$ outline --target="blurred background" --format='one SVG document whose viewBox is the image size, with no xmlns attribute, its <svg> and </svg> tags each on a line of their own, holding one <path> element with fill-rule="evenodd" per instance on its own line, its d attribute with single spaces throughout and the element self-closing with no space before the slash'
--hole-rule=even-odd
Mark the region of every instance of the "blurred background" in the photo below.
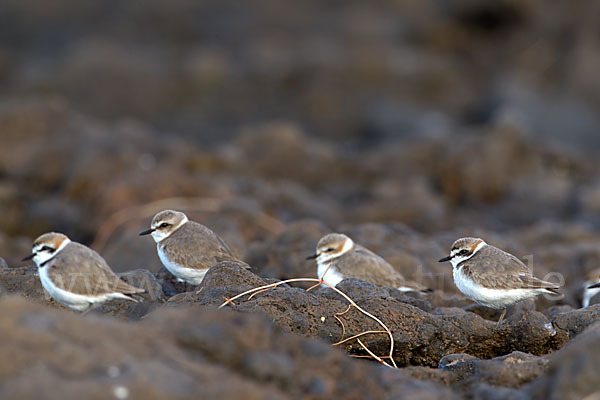
<svg viewBox="0 0 600 400">
<path fill-rule="evenodd" d="M 57 0 L 51 2 L 7 0 L 0 5 L 0 254 L 13 267 L 29 252 L 32 240 L 44 231 L 59 230 L 103 253 L 116 271 L 142 267 L 156 270 L 160 264 L 150 238 L 137 238 L 137 232 L 148 227 L 152 216 L 163 208 L 176 208 L 217 231 L 258 271 L 277 278 L 298 274 L 298 265 L 314 274 L 316 267 L 301 260 L 312 251 L 321 233 L 343 229 L 389 259 L 407 275 L 450 272 L 436 263 L 456 237 L 476 234 L 521 256 L 534 253 L 543 271 L 562 271 L 572 283 L 600 266 L 600 157 L 600 3 L 526 0 L 362 1 L 201 1 L 189 0 L 101 1 Z"/>
</svg>

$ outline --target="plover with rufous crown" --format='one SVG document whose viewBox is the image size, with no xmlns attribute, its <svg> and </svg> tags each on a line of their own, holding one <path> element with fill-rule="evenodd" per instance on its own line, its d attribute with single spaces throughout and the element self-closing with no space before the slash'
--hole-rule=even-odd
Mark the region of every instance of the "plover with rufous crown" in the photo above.
<svg viewBox="0 0 600 400">
<path fill-rule="evenodd" d="M 34 241 L 32 254 L 24 258 L 23 261 L 32 259 L 38 267 L 41 282 L 45 290 L 58 302 L 75 310 L 87 312 L 95 306 L 112 299 L 123 299 L 138 302 L 132 295 L 146 292 L 145 290 L 130 285 L 119 278 L 112 270 L 101 256 L 93 250 L 79 243 L 71 241 L 65 234 L 50 232 L 40 236 Z"/>
<path fill-rule="evenodd" d="M 244 261 L 238 259 L 232 252 L 228 246 L 218 235 L 208 228 L 191 220 L 182 212 L 170 210 L 164 210 L 154 216 L 151 223 L 151 228 L 138 234 L 145 235 L 151 234 L 157 245 L 157 252 L 162 263 L 178 280 L 187 282 L 194 285 L 200 284 L 209 268 L 222 261 L 232 261 L 245 268 L 250 268 Z"/>
<path fill-rule="evenodd" d="M 346 235 L 338 233 L 331 233 L 321 238 L 317 244 L 315 254 L 306 259 L 316 259 L 318 267 L 317 272 L 318 278 L 332 286 L 336 286 L 341 281 L 346 278 L 355 278 L 380 286 L 387 286 L 394 287 L 401 291 L 412 291 L 427 292 L 428 288 L 415 282 L 408 281 L 385 260 L 368 249 L 356 243 Z"/>
<path fill-rule="evenodd" d="M 442 258 L 439 262 L 450 261 L 453 267 L 453 278 L 458 289 L 466 296 L 480 305 L 494 309 L 503 310 L 498 321 L 498 325 L 502 321 L 506 313 L 506 307 L 544 293 L 558 294 L 559 285 L 541 280 L 535 277 L 525 264 L 513 255 L 488 244 L 483 239 L 466 237 L 456 240 L 452 246 L 449 256 Z"/>
<path fill-rule="evenodd" d="M 588 307 L 592 298 L 600 293 L 600 268 L 589 272 L 586 276 L 586 280 L 584 284 L 584 289 L 582 303 L 582 307 Z"/>
</svg>

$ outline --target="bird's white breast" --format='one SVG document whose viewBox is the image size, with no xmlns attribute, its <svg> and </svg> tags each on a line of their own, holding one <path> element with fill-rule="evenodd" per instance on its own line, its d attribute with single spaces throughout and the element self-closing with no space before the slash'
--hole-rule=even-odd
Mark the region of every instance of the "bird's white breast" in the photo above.
<svg viewBox="0 0 600 400">
<path fill-rule="evenodd" d="M 582 307 L 588 307 L 592 298 L 597 295 L 600 294 L 600 288 L 592 288 L 590 289 L 586 287 L 588 286 L 598 282 L 589 281 L 585 283 L 585 287 L 583 295 L 582 303 Z"/>
<path fill-rule="evenodd" d="M 335 266 L 330 263 L 326 263 L 318 262 L 318 269 L 317 274 L 319 279 L 321 279 L 330 285 L 335 286 L 345 278 L 335 269 Z"/>
<path fill-rule="evenodd" d="M 419 291 L 414 288 L 409 287 L 405 286 L 401 286 L 399 287 L 395 288 L 401 292 L 410 292 Z"/>
<path fill-rule="evenodd" d="M 463 273 L 461 268 L 454 268 L 453 273 L 454 281 L 458 289 L 466 296 L 477 303 L 490 308 L 501 309 L 525 299 L 531 298 L 546 291 L 542 289 L 490 289 L 476 283 L 473 280 Z"/>
<path fill-rule="evenodd" d="M 202 281 L 208 269 L 198 269 L 188 268 L 181 265 L 170 260 L 166 253 L 162 250 L 162 246 L 157 245 L 157 249 L 159 257 L 162 263 L 168 271 L 181 281 L 185 281 L 194 285 L 199 285 Z"/>
<path fill-rule="evenodd" d="M 105 294 L 97 296 L 92 296 L 73 293 L 58 287 L 54 283 L 50 278 L 48 274 L 48 269 L 51 266 L 47 266 L 38 268 L 40 278 L 43 288 L 57 301 L 66 306 L 79 311 L 84 311 L 90 307 L 93 303 L 101 303 L 114 298 L 120 298 L 128 300 L 132 300 L 130 298 L 118 292 Z M 90 287 L 94 286 L 95 282 L 90 282 Z M 67 287 L 69 286 L 69 282 L 65 282 Z"/>
<path fill-rule="evenodd" d="M 91 302 L 84 296 L 68 292 L 56 286 L 52 281 L 48 275 L 48 269 L 51 266 L 46 266 L 38 269 L 41 282 L 46 291 L 57 301 L 62 304 L 71 308 L 81 311 L 83 311 L 89 307 Z"/>
</svg>

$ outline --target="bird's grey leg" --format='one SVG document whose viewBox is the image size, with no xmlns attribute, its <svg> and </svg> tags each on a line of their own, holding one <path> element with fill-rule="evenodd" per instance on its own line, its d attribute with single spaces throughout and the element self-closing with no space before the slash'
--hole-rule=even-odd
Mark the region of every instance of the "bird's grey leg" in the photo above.
<svg viewBox="0 0 600 400">
<path fill-rule="evenodd" d="M 84 311 L 83 311 L 81 315 L 84 316 L 94 309 L 98 306 L 98 304 L 90 303 L 89 304 L 88 308 Z"/>
<path fill-rule="evenodd" d="M 497 323 L 498 326 L 503 320 L 505 316 L 507 310 L 508 309 L 504 308 Z"/>
</svg>

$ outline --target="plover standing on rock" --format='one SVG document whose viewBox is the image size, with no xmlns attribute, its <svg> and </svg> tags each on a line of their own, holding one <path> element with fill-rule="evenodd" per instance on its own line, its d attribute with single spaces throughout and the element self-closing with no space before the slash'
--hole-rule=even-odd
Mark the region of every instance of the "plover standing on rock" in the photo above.
<svg viewBox="0 0 600 400">
<path fill-rule="evenodd" d="M 34 241 L 32 254 L 24 258 L 23 261 L 31 259 L 37 264 L 41 282 L 46 291 L 57 301 L 66 306 L 79 311 L 88 311 L 94 306 L 112 299 L 122 299 L 138 301 L 130 295 L 145 293 L 144 289 L 133 287 L 119 278 L 112 270 L 101 256 L 93 250 L 79 243 L 71 241 L 65 234 L 50 232 L 40 236 Z"/>
<path fill-rule="evenodd" d="M 499 310 L 503 310 L 497 323 L 502 321 L 506 313 L 506 308 L 522 300 L 528 299 L 544 293 L 553 294 L 560 294 L 557 290 L 559 286 L 553 283 L 544 281 L 535 277 L 525 264 L 513 255 L 488 244 L 483 239 L 466 237 L 456 240 L 452 246 L 450 255 L 439 260 L 439 262 L 451 261 L 453 268 L 453 278 L 458 289 L 466 296 L 480 305 Z"/>
<path fill-rule="evenodd" d="M 151 234 L 156 243 L 159 257 L 163 265 L 178 279 L 194 285 L 199 285 L 210 267 L 222 261 L 231 261 L 249 269 L 247 264 L 236 257 L 222 239 L 210 229 L 198 223 L 189 220 L 187 216 L 182 212 L 170 210 L 166 210 L 156 214 L 152 220 L 150 229 L 139 233 L 139 235 L 146 235 Z"/>
<path fill-rule="evenodd" d="M 336 285 L 345 278 L 356 278 L 380 286 L 387 286 L 394 287 L 401 291 L 414 291 L 427 292 L 428 288 L 415 282 L 408 281 L 385 260 L 368 249 L 356 243 L 346 235 L 338 233 L 331 233 L 321 238 L 317 245 L 315 254 L 306 259 L 316 259 L 318 267 L 317 274 L 320 279 L 332 286 Z"/>
</svg>

